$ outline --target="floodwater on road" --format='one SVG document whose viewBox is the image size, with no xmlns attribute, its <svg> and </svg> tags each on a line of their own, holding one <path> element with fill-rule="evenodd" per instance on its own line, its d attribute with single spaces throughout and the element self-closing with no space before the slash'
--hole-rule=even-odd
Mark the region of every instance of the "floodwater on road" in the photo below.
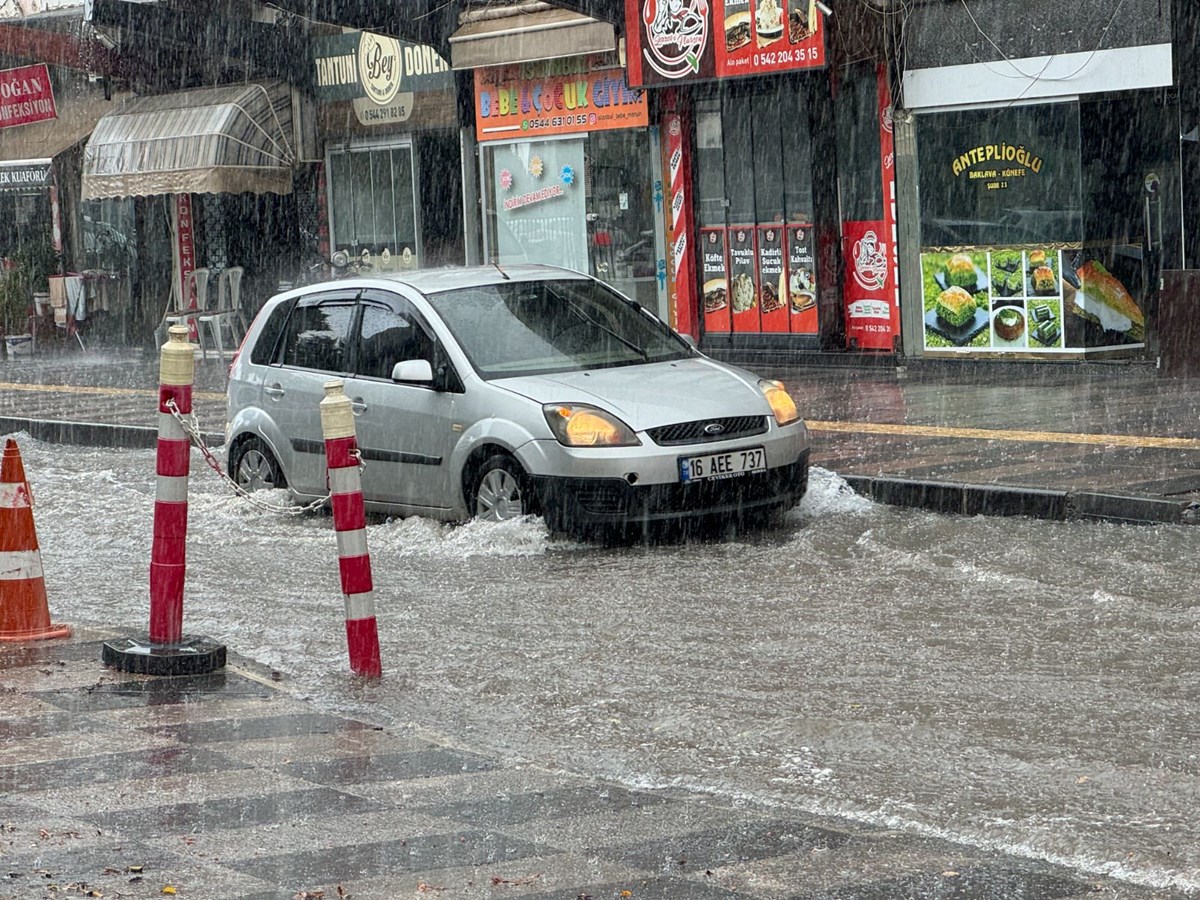
<svg viewBox="0 0 1200 900">
<path fill-rule="evenodd" d="M 287 517 L 238 499 L 193 455 L 184 631 L 210 637 L 285 674 L 287 685 L 330 708 L 377 722 L 412 724 L 463 747 L 645 788 L 670 785 L 782 808 L 837 815 L 1029 855 L 1146 884 L 1200 890 L 1200 695 L 1198 529 L 943 516 L 876 505 L 855 496 L 834 473 L 815 470 L 805 503 L 767 531 L 687 543 L 608 548 L 550 538 L 539 520 L 447 527 L 423 519 L 380 521 L 368 529 L 385 677 L 366 683 L 349 675 L 332 521 L 324 515 Z M 154 453 L 52 446 L 18 436 L 36 501 L 35 512 L 54 620 L 145 631 L 154 490 Z"/>
</svg>

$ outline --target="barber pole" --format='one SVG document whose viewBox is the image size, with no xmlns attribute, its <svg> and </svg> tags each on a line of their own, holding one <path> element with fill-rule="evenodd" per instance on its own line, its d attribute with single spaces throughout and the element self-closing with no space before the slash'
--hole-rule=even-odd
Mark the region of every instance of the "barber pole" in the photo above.
<svg viewBox="0 0 1200 900">
<path fill-rule="evenodd" d="M 156 472 L 157 477 L 150 575 L 150 641 L 156 644 L 177 644 L 182 638 L 183 603 L 186 562 L 187 500 L 190 457 L 190 440 L 168 404 L 172 403 L 180 415 L 187 416 L 192 413 L 192 393 L 194 377 L 194 355 L 186 327 L 177 324 L 169 329 L 169 340 L 161 349 L 158 431 Z"/>
<path fill-rule="evenodd" d="M 359 459 L 351 401 L 344 393 L 344 384 L 340 379 L 325 383 L 325 398 L 319 403 L 325 445 L 334 524 L 337 540 L 341 584 L 344 597 L 346 628 L 351 670 L 358 676 L 379 677 L 382 673 L 373 595 L 373 582 L 365 528 L 365 516 L 359 468 Z"/>
</svg>

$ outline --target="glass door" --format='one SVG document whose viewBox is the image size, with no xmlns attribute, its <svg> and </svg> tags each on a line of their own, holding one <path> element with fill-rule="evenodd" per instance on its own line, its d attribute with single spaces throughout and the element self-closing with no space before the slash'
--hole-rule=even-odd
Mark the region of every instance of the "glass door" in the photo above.
<svg viewBox="0 0 1200 900">
<path fill-rule="evenodd" d="M 807 81 L 785 79 L 751 84 L 722 83 L 696 102 L 696 203 L 702 273 L 704 331 L 709 334 L 736 333 L 816 334 L 818 330 L 816 294 L 817 280 L 814 229 L 813 161 Z"/>
<path fill-rule="evenodd" d="M 666 310 L 665 238 L 656 205 L 662 198 L 654 186 L 661 180 L 652 130 L 640 128 L 602 131 L 588 135 L 482 146 L 482 171 L 487 259 L 500 265 L 525 262 L 558 265 L 595 276 L 662 317 Z"/>
<path fill-rule="evenodd" d="M 333 250 L 343 250 L 382 271 L 399 271 L 417 268 L 421 259 L 417 208 L 414 197 L 414 159 L 411 144 L 381 147 L 357 147 L 329 151 L 327 162 L 330 221 L 330 245 Z"/>
</svg>

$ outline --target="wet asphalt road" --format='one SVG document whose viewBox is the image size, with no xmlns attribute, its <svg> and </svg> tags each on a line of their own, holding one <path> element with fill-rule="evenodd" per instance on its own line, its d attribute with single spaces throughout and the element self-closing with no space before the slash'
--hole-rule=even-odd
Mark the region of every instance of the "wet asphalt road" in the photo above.
<svg viewBox="0 0 1200 900">
<path fill-rule="evenodd" d="M 538 521 L 450 528 L 419 520 L 379 522 L 369 528 L 386 677 L 366 686 L 347 677 L 334 544 L 327 518 L 290 519 L 249 506 L 194 463 L 185 626 L 277 671 L 318 707 L 398 728 L 419 727 L 485 756 L 598 779 L 633 791 L 676 790 L 785 815 L 818 815 L 1065 865 L 1140 886 L 1200 890 L 1200 828 L 1197 824 L 1197 592 L 1196 529 L 946 516 L 879 506 L 855 496 L 830 472 L 818 472 L 803 507 L 769 530 L 689 544 L 603 548 L 550 540 Z M 24 452 L 39 504 L 39 532 L 56 619 L 113 627 L 143 628 L 153 485 L 153 453 L 58 448 L 30 441 Z"/>
</svg>

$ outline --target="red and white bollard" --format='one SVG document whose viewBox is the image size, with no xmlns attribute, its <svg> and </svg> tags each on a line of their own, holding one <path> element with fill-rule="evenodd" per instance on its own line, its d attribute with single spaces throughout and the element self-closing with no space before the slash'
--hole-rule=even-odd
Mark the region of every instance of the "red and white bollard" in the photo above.
<svg viewBox="0 0 1200 900">
<path fill-rule="evenodd" d="M 325 398 L 319 403 L 325 445 L 334 524 L 336 532 L 341 582 L 345 605 L 346 630 L 351 669 L 355 675 L 378 678 L 382 673 L 373 594 L 373 581 L 367 543 L 358 451 L 351 400 L 344 394 L 344 384 L 340 379 L 325 383 Z"/>
<path fill-rule="evenodd" d="M 148 637 L 104 643 L 102 657 L 105 663 L 125 671 L 157 675 L 203 674 L 225 666 L 226 648 L 202 638 L 185 637 L 182 630 L 185 575 L 190 439 L 174 413 L 189 417 L 192 412 L 192 394 L 194 378 L 194 350 L 185 327 L 177 324 L 169 329 L 169 341 L 161 348 L 158 431 L 156 469 L 157 477 L 149 584 L 150 592 L 150 625 Z"/>
<path fill-rule="evenodd" d="M 167 404 L 172 401 L 180 415 L 191 416 L 194 375 L 193 347 L 187 339 L 187 329 L 182 326 L 171 326 L 168 343 L 161 350 L 156 472 L 157 476 L 150 575 L 150 638 L 153 643 L 170 644 L 179 642 L 182 636 L 183 602 L 186 565 L 186 543 L 190 454 L 190 440 Z"/>
</svg>

